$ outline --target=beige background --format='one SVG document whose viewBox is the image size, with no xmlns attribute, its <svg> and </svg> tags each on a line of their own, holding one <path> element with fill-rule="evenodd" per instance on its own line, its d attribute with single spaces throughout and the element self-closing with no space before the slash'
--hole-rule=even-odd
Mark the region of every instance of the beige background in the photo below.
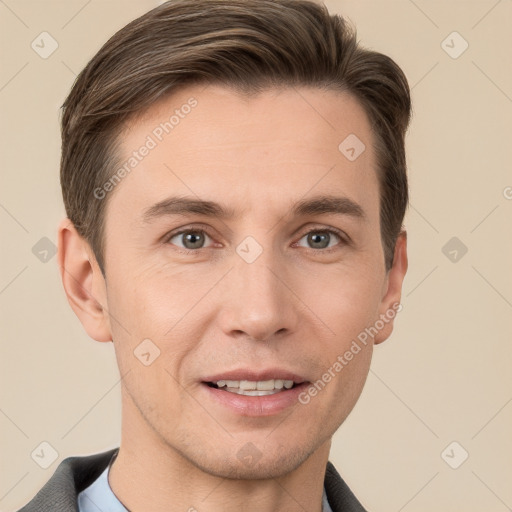
<svg viewBox="0 0 512 512">
<path fill-rule="evenodd" d="M 328 1 L 326 5 L 355 22 L 362 43 L 392 56 L 405 70 L 412 88 L 415 114 L 407 142 L 412 202 L 405 221 L 409 234 L 410 268 L 404 285 L 403 306 L 392 338 L 376 349 L 372 369 L 362 396 L 352 414 L 336 435 L 330 457 L 360 500 L 373 512 L 472 511 L 500 512 L 512 509 L 512 324 L 512 248 L 511 237 L 512 199 L 511 146 L 512 95 L 511 48 L 512 0 L 453 1 L 400 0 Z M 77 74 L 105 40 L 124 24 L 159 3 L 154 0 L 50 0 L 44 1 L 0 0 L 1 75 L 0 86 L 2 185 L 0 192 L 1 249 L 0 284 L 2 358 L 0 408 L 1 452 L 0 509 L 10 512 L 28 501 L 50 477 L 63 457 L 101 452 L 120 444 L 120 397 L 119 378 L 112 345 L 96 343 L 88 337 L 66 301 L 52 252 L 41 262 L 41 250 L 56 242 L 56 225 L 64 214 L 58 177 L 60 143 L 57 111 Z M 60 46 L 44 60 L 30 46 L 42 31 L 48 31 Z M 44 440 L 58 452 L 58 458 L 44 470 L 30 456 Z M 454 247 L 442 248 L 454 236 L 469 249 L 453 263 Z M 447 54 L 462 50 L 464 42 L 458 35 L 447 37 L 456 30 L 470 46 L 456 59 Z M 464 449 L 470 456 L 457 470 L 448 466 L 460 461 Z M 459 446 L 441 456 L 445 448 L 455 440 Z"/>
</svg>

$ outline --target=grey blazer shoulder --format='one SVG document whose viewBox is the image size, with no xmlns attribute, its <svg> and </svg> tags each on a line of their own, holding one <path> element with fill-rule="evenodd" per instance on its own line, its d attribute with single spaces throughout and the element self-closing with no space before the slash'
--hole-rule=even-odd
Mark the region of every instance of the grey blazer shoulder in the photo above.
<svg viewBox="0 0 512 512">
<path fill-rule="evenodd" d="M 21 508 L 18 512 L 78 512 L 78 506 L 77 501 L 79 493 L 97 479 L 109 463 L 112 457 L 120 448 L 116 448 L 111 450 L 93 455 L 68 457 L 61 462 L 50 479 L 27 505 Z M 332 463 L 328 461 L 324 483 L 328 500 L 333 512 L 366 512 L 366 511 L 337 472 Z"/>
</svg>

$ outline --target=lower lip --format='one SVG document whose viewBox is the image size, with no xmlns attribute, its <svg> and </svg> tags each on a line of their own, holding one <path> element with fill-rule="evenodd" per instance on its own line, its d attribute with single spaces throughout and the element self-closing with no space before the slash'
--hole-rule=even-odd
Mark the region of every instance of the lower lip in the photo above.
<svg viewBox="0 0 512 512">
<path fill-rule="evenodd" d="M 222 390 L 212 387 L 202 382 L 202 386 L 212 399 L 240 415 L 255 417 L 261 417 L 275 415 L 298 403 L 298 395 L 307 388 L 309 384 L 305 382 L 294 387 L 294 388 L 270 395 L 262 396 L 247 396 Z"/>
</svg>

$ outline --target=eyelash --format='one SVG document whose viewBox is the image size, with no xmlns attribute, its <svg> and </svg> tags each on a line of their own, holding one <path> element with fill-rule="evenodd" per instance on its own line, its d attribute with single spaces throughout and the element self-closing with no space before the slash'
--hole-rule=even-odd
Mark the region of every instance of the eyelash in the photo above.
<svg viewBox="0 0 512 512">
<path fill-rule="evenodd" d="M 340 244 L 335 246 L 322 249 L 316 249 L 308 247 L 303 247 L 304 249 L 316 252 L 330 253 L 338 249 L 340 245 L 350 245 L 350 238 L 343 232 L 334 228 L 314 228 L 303 233 L 300 237 L 298 241 L 311 233 L 326 233 L 337 236 L 340 240 Z M 192 228 L 188 227 L 169 234 L 164 238 L 163 243 L 168 244 L 171 239 L 179 235 L 186 233 L 204 233 L 212 239 L 214 237 L 210 234 L 208 229 L 202 228 Z M 198 252 L 204 249 L 211 249 L 210 247 L 194 249 L 188 249 L 175 246 L 177 251 L 184 254 L 198 254 Z"/>
</svg>

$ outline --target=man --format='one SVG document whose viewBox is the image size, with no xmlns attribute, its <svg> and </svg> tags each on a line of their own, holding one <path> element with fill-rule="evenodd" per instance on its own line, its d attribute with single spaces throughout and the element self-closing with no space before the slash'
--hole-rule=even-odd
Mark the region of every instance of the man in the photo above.
<svg viewBox="0 0 512 512">
<path fill-rule="evenodd" d="M 59 266 L 68 301 L 92 339 L 113 343 L 122 381 L 122 431 L 120 448 L 99 454 L 65 459 L 39 494 L 21 510 L 137 511 L 360 511 L 365 510 L 328 460 L 332 436 L 354 408 L 368 374 L 373 346 L 389 338 L 400 303 L 402 282 L 407 269 L 406 238 L 402 223 L 408 199 L 404 139 L 412 107 L 405 75 L 389 57 L 358 47 L 355 33 L 340 16 L 331 16 L 323 6 L 302 0 L 173 0 L 147 13 L 116 33 L 82 71 L 63 106 L 61 181 L 67 216 L 59 226 Z"/>
</svg>

